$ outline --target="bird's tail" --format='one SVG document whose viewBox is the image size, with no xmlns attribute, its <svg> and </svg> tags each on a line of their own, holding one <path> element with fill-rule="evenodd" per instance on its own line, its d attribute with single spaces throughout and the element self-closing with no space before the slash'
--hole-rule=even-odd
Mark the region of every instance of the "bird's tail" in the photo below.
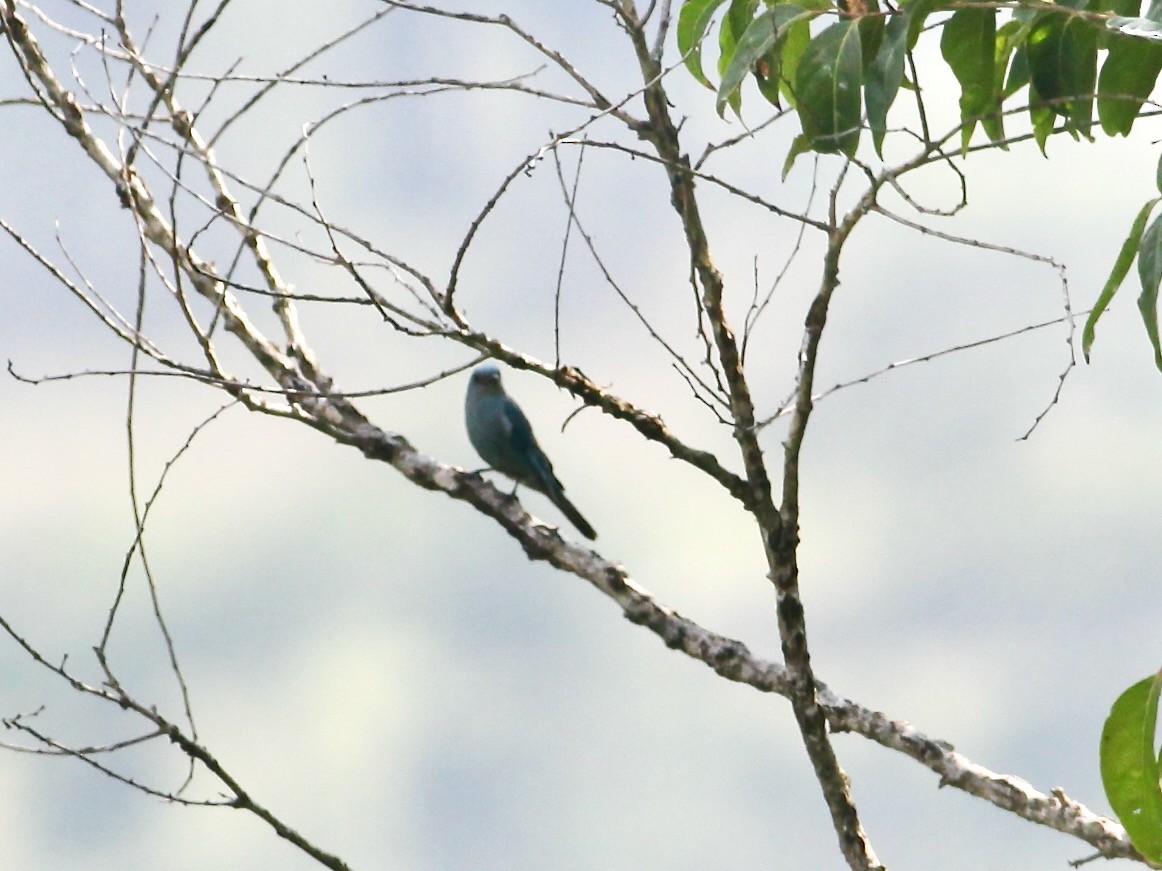
<svg viewBox="0 0 1162 871">
<path fill-rule="evenodd" d="M 595 540 L 597 536 L 596 532 L 564 494 L 560 487 L 555 487 L 548 494 L 551 500 L 562 512 L 583 536 L 590 540 Z"/>
<path fill-rule="evenodd" d="M 596 532 L 564 494 L 564 488 L 553 472 L 552 465 L 537 447 L 531 457 L 535 478 L 525 483 L 544 493 L 565 515 L 581 534 L 590 540 L 596 540 Z"/>
</svg>

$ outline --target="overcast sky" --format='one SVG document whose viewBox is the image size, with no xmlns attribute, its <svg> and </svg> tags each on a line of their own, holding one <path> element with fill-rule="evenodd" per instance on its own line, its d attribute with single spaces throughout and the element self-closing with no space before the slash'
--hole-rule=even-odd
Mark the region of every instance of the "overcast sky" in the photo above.
<svg viewBox="0 0 1162 871">
<path fill-rule="evenodd" d="M 843 863 L 786 701 L 725 682 L 632 624 L 584 581 L 529 562 L 493 522 L 304 427 L 232 408 L 206 430 L 172 471 L 151 520 L 148 550 L 204 742 L 257 800 L 354 869 L 840 869 Z M 1119 691 L 1158 668 L 1162 388 L 1135 307 L 1135 275 L 1100 326 L 1093 364 L 1070 368 L 1060 399 L 1028 440 L 1019 440 L 1050 402 L 1071 357 L 1064 324 L 898 370 L 820 401 L 803 450 L 802 583 L 817 674 L 838 692 L 950 742 L 971 759 L 1108 812 L 1096 767 L 1100 725 Z M 125 380 L 98 376 L 32 386 L 2 378 L 0 612 L 50 656 L 99 683 L 93 656 L 133 534 L 126 465 Z M 779 658 L 773 599 L 756 533 L 717 486 L 620 423 L 588 411 L 560 430 L 575 403 L 533 375 L 505 373 L 577 506 L 600 532 L 596 547 L 670 607 L 772 659 Z M 505 176 L 549 137 L 588 115 L 521 94 L 475 91 L 388 100 L 345 115 L 311 139 L 310 163 L 327 216 L 444 281 L 466 228 Z M 871 215 L 850 242 L 822 348 L 817 383 L 824 388 L 911 358 L 1062 317 L 1062 278 L 1052 265 L 939 240 Z M 318 867 L 248 814 L 167 806 L 71 761 L 5 753 L 0 772 L 0 855 L 10 867 L 42 870 Z M 1130 142 L 1052 140 L 1047 161 L 1031 143 L 964 161 L 970 204 L 953 218 L 921 218 L 944 232 L 1032 252 L 1065 264 L 1074 311 L 1091 306 L 1137 208 L 1154 193 L 1157 128 L 1142 121 Z M 893 869 L 1054 868 L 1089 854 L 1088 846 L 939 785 L 929 770 L 855 736 L 837 736 L 837 749 L 876 852 Z M 43 111 L 6 106 L 0 131 L 0 214 L 59 262 L 68 255 L 112 304 L 131 312 L 138 265 L 132 225 L 109 184 Z M 616 282 L 681 353 L 698 358 L 683 243 L 660 168 L 594 147 L 585 152 L 577 208 Z M 566 218 L 551 157 L 516 182 L 466 258 L 458 299 L 474 324 L 522 351 L 553 361 L 553 302 Z M 660 413 L 682 438 L 741 468 L 728 432 L 697 402 L 573 236 L 562 282 L 561 358 L 634 403 Z M 451 77 L 496 80 L 533 72 L 542 61 L 511 33 L 396 13 L 300 74 L 340 81 Z M 7 238 L 0 245 L 0 356 L 26 377 L 126 367 L 129 350 Z M 269 75 L 380 7 L 372 2 L 319 5 L 236 0 L 186 71 Z M 387 388 L 472 358 L 454 346 L 400 337 L 362 308 L 301 305 L 306 335 L 341 390 Z M 472 4 L 473 10 L 510 13 L 617 100 L 636 87 L 629 43 L 598 4 Z M 739 324 L 755 282 L 767 288 L 794 248 L 797 226 L 701 185 L 710 238 Z M 37 726 L 75 746 L 115 741 L 143 731 L 130 717 L 77 699 L 8 642 L 0 644 L 0 716 L 44 709 Z M 215 145 L 221 164 L 245 179 L 264 180 L 307 123 L 367 92 L 301 87 L 277 93 Z M 791 388 L 804 308 L 818 284 L 820 240 L 808 235 L 751 344 L 750 374 L 760 412 L 772 413 Z M 479 467 L 462 427 L 463 374 L 418 391 L 360 400 L 364 413 L 444 463 Z M 191 429 L 225 400 L 204 386 L 158 378 L 141 384 L 137 413 L 138 488 L 147 493 Z M 176 716 L 178 699 L 137 569 L 109 653 L 127 688 Z M 706 167 L 795 211 L 806 209 L 816 165 L 801 157 L 785 184 L 778 178 L 794 128 L 788 118 Z M 678 69 L 668 80 L 690 154 L 744 130 L 714 115 L 713 98 Z M 185 774 L 176 750 L 159 744 L 122 757 L 123 772 L 175 790 Z M 278 248 L 280 269 L 301 293 L 353 292 L 337 270 Z M 175 307 L 159 295 L 146 312 L 146 332 L 183 359 L 198 359 Z M 168 2 L 126 5 L 140 39 L 158 13 L 152 44 L 164 64 L 182 6 Z M 944 209 L 956 203 L 957 177 L 932 168 L 908 184 L 919 202 Z M 253 89 L 226 85 L 203 120 L 219 124 Z M 272 209 L 271 231 L 318 241 L 303 217 Z M 27 94 L 8 52 L 0 52 L 0 100 Z M 957 94 L 931 73 L 933 114 L 949 123 Z M 76 67 L 93 93 L 107 99 L 100 63 L 84 49 Z M 65 70 L 75 42 L 33 25 Z M 526 492 L 523 504 L 552 524 L 565 522 L 547 500 Z M 55 2 L 54 17 L 92 32 L 93 20 Z M 550 91 L 579 92 L 551 69 L 532 81 Z M 306 197 L 303 163 L 293 161 L 284 190 Z M 774 467 L 785 431 L 774 423 L 762 442 Z M 768 117 L 751 89 L 743 115 L 753 125 Z M 191 81 L 178 97 L 196 107 L 207 86 Z M 227 364 L 254 372 L 224 336 Z M 589 133 L 634 145 L 610 123 Z M 263 301 L 247 299 L 261 325 L 274 326 Z M 829 157 L 817 169 L 824 186 L 840 164 Z M 562 153 L 571 180 L 578 152 Z M 215 797 L 208 777 L 193 792 Z"/>
</svg>

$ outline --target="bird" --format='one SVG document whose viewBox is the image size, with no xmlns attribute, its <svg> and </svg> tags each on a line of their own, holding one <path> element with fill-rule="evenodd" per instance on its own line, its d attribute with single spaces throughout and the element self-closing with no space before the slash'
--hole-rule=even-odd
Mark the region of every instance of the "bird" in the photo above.
<svg viewBox="0 0 1162 871">
<path fill-rule="evenodd" d="M 554 473 L 552 465 L 539 445 L 527 418 L 515 401 L 505 393 L 499 368 L 490 364 L 477 367 L 470 376 L 465 405 L 465 420 L 469 439 L 475 450 L 491 469 L 500 472 L 513 480 L 518 486 L 522 484 L 546 495 L 563 513 L 582 535 L 591 540 L 596 539 L 596 532 L 565 495 L 563 486 Z"/>
</svg>

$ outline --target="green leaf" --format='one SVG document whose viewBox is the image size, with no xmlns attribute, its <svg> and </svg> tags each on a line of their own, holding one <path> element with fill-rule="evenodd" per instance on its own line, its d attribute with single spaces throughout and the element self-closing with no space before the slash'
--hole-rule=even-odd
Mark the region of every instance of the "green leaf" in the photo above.
<svg viewBox="0 0 1162 871">
<path fill-rule="evenodd" d="M 1152 211 L 1162 198 L 1156 198 L 1146 203 L 1139 211 L 1123 244 L 1111 272 L 1104 285 L 1101 292 L 1084 325 L 1082 336 L 1082 349 L 1085 360 L 1089 362 L 1091 349 L 1095 336 L 1096 323 L 1103 314 L 1127 275 L 1135 257 L 1138 253 L 1147 221 Z M 1158 170 L 1162 174 L 1162 161 Z M 1162 178 L 1158 181 L 1162 189 Z"/>
<path fill-rule="evenodd" d="M 842 153 L 849 157 L 854 156 L 860 138 L 862 54 L 857 19 L 834 23 L 812 39 L 801 57 L 796 77 L 796 93 L 801 124 L 813 150 L 822 153 Z"/>
<path fill-rule="evenodd" d="M 736 44 L 732 40 L 730 57 L 725 69 L 721 71 L 722 79 L 718 89 L 716 107 L 720 117 L 727 103 L 737 94 L 745 77 L 754 67 L 774 46 L 776 38 L 776 30 L 772 16 L 768 10 L 753 19 L 742 33 Z M 723 26 L 724 33 L 732 17 L 729 15 Z M 732 21 L 731 30 L 736 25 Z M 725 50 L 722 57 L 726 58 Z M 739 106 L 735 105 L 736 113 Z"/>
<path fill-rule="evenodd" d="M 962 153 L 966 150 L 979 117 L 995 113 L 998 107 L 994 68 L 996 9 L 992 8 L 965 8 L 957 11 L 945 22 L 941 40 L 941 52 L 961 86 L 960 104 L 962 123 Z"/>
<path fill-rule="evenodd" d="M 1113 12 L 1115 15 L 1133 17 L 1139 13 L 1141 6 L 1141 0 L 1096 0 L 1087 7 L 1090 11 L 1099 12 Z"/>
<path fill-rule="evenodd" d="M 731 4 L 727 11 L 719 31 L 719 49 L 718 72 L 723 77 L 734 60 L 738 44 L 751 23 L 757 9 L 759 0 L 731 0 Z M 737 87 L 728 93 L 725 99 L 722 98 L 722 89 L 721 84 L 719 89 L 718 114 L 723 115 L 725 104 L 729 104 L 735 113 L 739 115 L 741 108 L 741 92 Z"/>
<path fill-rule="evenodd" d="M 759 91 L 768 102 L 777 108 L 781 108 L 781 85 L 781 54 L 779 42 L 777 40 L 768 51 L 755 65 L 754 74 Z"/>
<path fill-rule="evenodd" d="M 779 85 L 782 93 L 792 107 L 797 108 L 798 103 L 794 93 L 799 62 L 811 38 L 808 20 L 797 20 L 788 24 L 782 44 Z"/>
<path fill-rule="evenodd" d="M 721 116 L 726 104 L 737 95 L 746 76 L 760 61 L 770 65 L 770 55 L 780 37 L 786 33 L 788 26 L 797 21 L 806 21 L 817 14 L 783 3 L 765 10 L 752 20 L 736 44 L 729 64 L 724 71 L 722 81 L 718 89 L 717 110 Z"/>
<path fill-rule="evenodd" d="M 1035 15 L 1023 18 L 1014 15 L 1013 19 L 998 29 L 996 66 L 996 84 L 999 103 L 1006 99 L 1031 82 L 1026 48 L 1029 33 L 1035 20 Z M 1005 66 L 1009 67 L 1007 81 L 1005 77 Z M 1011 64 L 1007 63 L 1011 53 Z"/>
<path fill-rule="evenodd" d="M 677 44 L 686 66 L 692 76 L 707 87 L 713 89 L 712 85 L 704 74 L 701 61 L 701 45 L 714 13 L 725 0 L 687 0 L 679 14 L 677 29 Z"/>
<path fill-rule="evenodd" d="M 1159 787 L 1159 766 L 1155 748 L 1155 735 L 1159 694 L 1162 687 L 1162 672 L 1131 686 L 1115 701 L 1103 728 L 1100 747 L 1100 767 L 1103 784 L 1109 803 L 1128 833 L 1134 845 L 1148 861 L 1156 862 L 1162 859 L 1162 791 Z"/>
<path fill-rule="evenodd" d="M 1022 44 L 1016 48 L 1008 73 L 1008 79 L 1001 93 L 1001 100 L 1006 99 L 1014 94 L 1030 82 L 1030 77 L 1026 52 Z"/>
<path fill-rule="evenodd" d="M 754 18 L 759 6 L 759 0 L 732 0 L 727 12 L 727 19 L 736 35 L 744 32 Z"/>
<path fill-rule="evenodd" d="M 1159 286 L 1162 282 L 1162 215 L 1159 215 L 1143 235 L 1138 256 L 1138 267 L 1142 290 L 1138 300 L 1138 307 L 1154 352 L 1156 366 L 1162 371 L 1162 343 L 1160 343 L 1157 305 Z"/>
<path fill-rule="evenodd" d="M 794 139 L 783 165 L 781 179 L 785 181 L 791 170 L 793 165 L 799 156 L 812 150 L 811 139 L 805 134 L 799 134 Z"/>
<path fill-rule="evenodd" d="M 793 6 L 789 3 L 781 4 L 774 12 L 778 27 L 776 41 L 773 47 L 756 67 L 755 72 L 760 90 L 771 104 L 780 107 L 780 97 L 785 96 L 793 108 L 795 104 L 792 85 L 800 57 L 810 40 L 809 22 L 816 16 L 810 13 L 819 11 L 810 8 L 811 0 L 806 3 L 800 1 Z M 803 14 L 796 13 L 787 15 L 798 7 L 803 10 Z"/>
<path fill-rule="evenodd" d="M 1034 82 L 1029 81 L 1029 113 L 1034 137 L 1043 155 L 1047 158 L 1046 143 L 1048 138 L 1054 130 L 1054 124 L 1055 114 L 1043 101 L 1038 93 Z"/>
<path fill-rule="evenodd" d="M 994 79 L 993 90 L 998 110 L 1000 101 L 999 95 L 1003 93 L 1005 85 L 1005 76 L 1009 66 L 1009 62 L 1016 46 L 1022 39 L 1025 26 L 1014 20 L 1010 20 L 996 30 L 994 48 Z M 1003 115 L 998 111 L 994 114 L 986 116 L 981 119 L 982 126 L 991 141 L 996 142 L 1004 138 Z"/>
<path fill-rule="evenodd" d="M 1114 16 L 1131 18 L 1139 16 L 1142 0 L 1090 0 L 1089 5 L 1085 7 L 1085 11 Z M 1098 27 L 1098 50 L 1108 50 L 1110 46 L 1110 40 L 1116 38 L 1116 32 L 1108 29 L 1108 20 Z"/>
<path fill-rule="evenodd" d="M 1150 41 L 1121 35 L 1113 35 L 1110 40 L 1109 51 L 1100 73 L 1098 88 L 1097 110 L 1103 131 L 1108 135 L 1128 135 L 1145 99 L 1149 97 L 1162 66 L 1162 46 Z"/>
<path fill-rule="evenodd" d="M 1038 7 L 1041 7 L 1048 4 L 1042 3 L 1032 3 L 1027 5 L 1021 4 L 1011 12 L 1014 19 L 1023 23 L 1029 23 L 1038 17 L 1041 13 Z"/>
<path fill-rule="evenodd" d="M 1034 23 L 1027 39 L 1027 51 L 1032 80 L 1039 94 L 1054 112 L 1067 118 L 1067 129 L 1078 132 L 1089 138 L 1097 73 L 1097 30 L 1088 22 L 1078 17 L 1054 13 L 1044 13 Z"/>
<path fill-rule="evenodd" d="M 1138 15 L 1142 0 L 1090 0 L 1084 11 L 1089 12 L 1116 17 L 1134 17 Z M 1096 26 L 1098 51 L 1105 51 L 1109 49 L 1111 39 L 1117 38 L 1117 33 L 1108 28 L 1108 19 L 1101 21 L 1090 19 L 1091 24 Z"/>
<path fill-rule="evenodd" d="M 859 18 L 859 30 L 861 41 L 861 49 L 865 74 L 878 54 L 885 32 L 885 21 L 880 9 L 879 0 L 858 0 L 864 8 Z M 848 4 L 854 6 L 854 2 Z"/>
<path fill-rule="evenodd" d="M 888 110 L 895 99 L 904 75 L 904 64 L 911 18 L 910 14 L 905 12 L 893 16 L 887 25 L 885 38 L 878 53 L 868 69 L 864 89 L 868 124 L 871 129 L 876 153 L 882 158 L 882 144 L 886 131 L 886 119 Z"/>
<path fill-rule="evenodd" d="M 909 51 L 914 48 L 928 16 L 934 9 L 936 0 L 913 0 L 909 2 L 905 1 L 901 4 L 901 9 L 909 14 L 910 20 L 908 31 L 907 46 Z"/>
</svg>

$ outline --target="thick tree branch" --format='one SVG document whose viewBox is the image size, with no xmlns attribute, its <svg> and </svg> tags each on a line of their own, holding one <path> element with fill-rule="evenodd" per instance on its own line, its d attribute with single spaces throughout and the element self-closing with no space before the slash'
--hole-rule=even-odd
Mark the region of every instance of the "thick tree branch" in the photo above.
<svg viewBox="0 0 1162 871">
<path fill-rule="evenodd" d="M 734 436 L 740 450 L 751 495 L 748 507 L 758 523 L 776 596 L 781 646 L 791 677 L 791 701 L 803 740 L 832 818 L 842 852 L 852 869 L 877 869 L 882 867 L 861 825 L 848 785 L 828 736 L 825 716 L 815 696 L 816 682 L 811 663 L 796 565 L 797 531 L 776 508 L 772 499 L 772 487 L 757 436 L 755 411 L 736 339 L 725 315 L 723 279 L 712 259 L 695 194 L 694 176 L 688 155 L 681 152 L 677 128 L 670 116 L 668 99 L 660 76 L 661 68 L 648 46 L 633 0 L 623 0 L 620 7 L 623 20 L 633 42 L 643 77 L 649 84 L 644 95 L 651 126 L 641 134 L 655 147 L 670 179 L 672 204 L 681 218 L 692 267 L 702 291 L 702 301 L 727 386 L 734 426 Z"/>
<path fill-rule="evenodd" d="M 351 432 L 335 429 L 330 433 L 337 441 L 354 446 L 370 458 L 386 462 L 416 485 L 464 501 L 496 519 L 521 546 L 530 559 L 542 560 L 587 582 L 613 601 L 628 620 L 649 630 L 668 646 L 703 664 L 725 679 L 788 698 L 792 695 L 793 678 L 785 666 L 756 657 L 743 642 L 712 632 L 664 605 L 636 583 L 622 566 L 606 560 L 586 546 L 576 545 L 525 512 L 518 503 L 479 475 L 440 463 L 416 450 L 403 436 L 363 423 Z M 1030 821 L 1085 841 L 1107 858 L 1141 859 L 1120 824 L 1094 813 L 1057 789 L 1046 795 L 1018 777 L 996 773 L 956 752 L 949 743 L 927 736 L 912 725 L 859 705 L 818 683 L 817 700 L 832 732 L 855 733 L 919 762 L 940 776 L 939 786 L 952 786 Z M 45 657 L 0 615 L 0 626 L 33 660 L 84 693 L 133 709 L 163 731 L 186 753 L 202 762 L 230 788 L 236 806 L 244 807 L 249 796 L 206 749 L 189 740 L 162 715 L 136 704 L 124 705 L 119 685 L 89 686 Z"/>
</svg>

